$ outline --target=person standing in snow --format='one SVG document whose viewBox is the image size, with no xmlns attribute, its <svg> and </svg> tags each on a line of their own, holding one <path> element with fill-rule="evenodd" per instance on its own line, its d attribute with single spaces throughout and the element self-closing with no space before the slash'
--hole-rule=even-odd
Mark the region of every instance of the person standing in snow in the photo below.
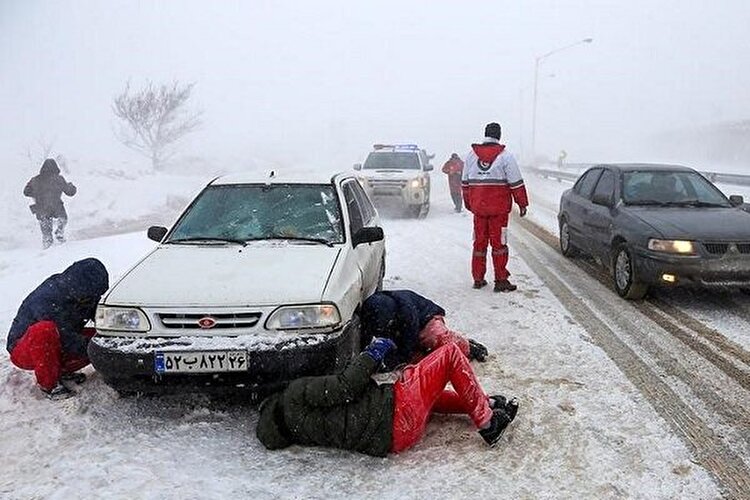
<svg viewBox="0 0 750 500">
<path fill-rule="evenodd" d="M 342 448 L 380 457 L 407 450 L 422 439 L 431 413 L 453 413 L 469 415 L 482 438 L 492 447 L 497 443 L 508 425 L 515 418 L 519 402 L 514 398 L 509 401 L 503 396 L 487 396 L 481 387 L 466 357 L 455 343 L 439 347 L 415 365 L 409 365 L 394 384 L 378 384 L 372 377 L 387 354 L 396 345 L 389 339 L 375 338 L 359 356 L 353 359 L 340 374 L 302 378 L 291 381 L 284 390 L 268 397 L 261 403 L 256 435 L 265 448 L 273 450 L 285 448 L 293 444 Z M 449 381 L 454 389 L 445 389 Z"/>
<path fill-rule="evenodd" d="M 385 358 L 385 366 L 389 369 L 393 369 L 400 365 L 414 362 L 439 347 L 454 342 L 468 359 L 484 362 L 488 354 L 486 347 L 474 340 L 468 339 L 446 326 L 444 317 L 446 313 L 444 309 L 432 301 L 410 290 L 377 291 L 366 299 L 361 310 L 362 333 L 365 339 L 380 337 L 388 338 L 394 341 L 397 347 Z"/>
<path fill-rule="evenodd" d="M 456 213 L 461 212 L 462 208 L 462 176 L 464 165 L 458 154 L 453 153 L 448 161 L 444 165 L 442 168 L 443 173 L 447 174 L 449 183 L 450 194 L 454 203 Z"/>
<path fill-rule="evenodd" d="M 60 169 L 54 159 L 48 158 L 43 162 L 39 174 L 29 180 L 24 189 L 23 194 L 28 197 L 34 198 L 35 203 L 29 207 L 39 222 L 42 234 L 43 248 L 49 248 L 53 242 L 53 227 L 56 222 L 54 229 L 54 236 L 58 243 L 65 243 L 64 230 L 68 219 L 62 198 L 62 194 L 73 197 L 76 193 L 76 187 L 71 183 L 66 181 L 60 173 Z"/>
<path fill-rule="evenodd" d="M 108 273 L 104 265 L 94 257 L 75 262 L 60 274 L 52 275 L 30 293 L 22 303 L 12 323 L 7 339 L 7 348 L 12 363 L 19 368 L 34 371 L 37 383 L 43 392 L 51 399 L 63 399 L 73 394 L 62 382 L 83 383 L 86 375 L 76 372 L 89 364 L 87 349 L 90 338 L 94 335 L 95 329 L 83 327 L 89 320 L 93 320 L 97 304 L 109 285 Z"/>
<path fill-rule="evenodd" d="M 472 149 L 465 159 L 462 180 L 463 197 L 466 208 L 474 214 L 474 235 L 472 261 L 473 288 L 478 289 L 483 287 L 488 283 L 485 279 L 487 247 L 491 244 L 495 281 L 494 292 L 510 292 L 518 288 L 508 280 L 509 274 L 507 270 L 508 255 L 507 238 L 507 227 L 513 202 L 518 205 L 521 218 L 527 214 L 528 197 L 519 168 L 513 155 L 507 151 L 504 145 L 500 144 L 501 128 L 499 124 L 492 122 L 485 127 L 485 138 L 482 144 L 473 144 Z"/>
</svg>

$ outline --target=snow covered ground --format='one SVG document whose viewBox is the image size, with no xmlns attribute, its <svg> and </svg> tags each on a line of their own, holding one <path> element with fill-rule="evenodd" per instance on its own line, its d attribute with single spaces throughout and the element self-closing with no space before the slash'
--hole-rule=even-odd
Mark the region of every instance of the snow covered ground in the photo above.
<svg viewBox="0 0 750 500">
<path fill-rule="evenodd" d="M 488 362 L 475 367 L 488 393 L 516 394 L 522 402 L 519 416 L 496 449 L 488 449 L 464 417 L 436 417 L 420 445 L 401 455 L 380 460 L 343 451 L 294 447 L 283 451 L 267 452 L 253 435 L 258 413 L 251 406 L 210 401 L 200 396 L 121 399 L 88 367 L 89 378 L 74 399 L 52 403 L 39 395 L 31 374 L 12 368 L 5 352 L 0 363 L 0 454 L 0 496 L 7 498 L 65 498 L 81 495 L 116 498 L 327 498 L 362 497 L 401 498 L 449 498 L 479 496 L 491 498 L 718 498 L 718 486 L 639 391 L 544 284 L 542 278 L 512 249 L 510 268 L 521 290 L 513 295 L 471 290 L 469 270 L 471 219 L 467 214 L 453 214 L 443 177 L 436 174 L 433 210 L 426 220 L 391 219 L 384 222 L 388 248 L 387 288 L 411 288 L 432 298 L 448 310 L 448 324 L 485 343 L 493 354 Z M 142 232 L 76 240 L 43 252 L 31 243 L 0 251 L 0 329 L 7 331 L 21 299 L 45 277 L 85 256 L 101 258 L 114 280 L 153 245 Z M 155 190 L 139 190 L 139 217 L 158 211 L 169 216 L 168 197 L 186 197 L 206 180 L 197 176 L 180 179 L 156 176 L 145 179 Z M 558 195 L 568 184 L 528 178 L 533 204 L 529 217 L 553 231 Z M 90 227 L 118 224 L 100 199 L 90 201 Z M 111 206 L 121 206 L 122 189 Z M 105 189 L 101 197 L 108 200 L 114 193 Z M 145 181 L 134 178 L 134 190 Z M 123 208 L 120 217 L 132 212 Z"/>
</svg>

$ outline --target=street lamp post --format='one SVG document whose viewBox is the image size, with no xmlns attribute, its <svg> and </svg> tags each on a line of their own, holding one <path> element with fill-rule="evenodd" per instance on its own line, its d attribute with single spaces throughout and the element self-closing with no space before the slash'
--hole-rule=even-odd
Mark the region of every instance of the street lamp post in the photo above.
<svg viewBox="0 0 750 500">
<path fill-rule="evenodd" d="M 538 88 L 538 82 L 539 66 L 542 60 L 552 55 L 585 43 L 590 43 L 594 40 L 591 38 L 586 38 L 574 43 L 558 48 L 536 57 L 535 63 L 533 99 L 532 122 L 531 144 L 532 162 L 536 162 L 536 134 L 537 112 Z"/>
</svg>

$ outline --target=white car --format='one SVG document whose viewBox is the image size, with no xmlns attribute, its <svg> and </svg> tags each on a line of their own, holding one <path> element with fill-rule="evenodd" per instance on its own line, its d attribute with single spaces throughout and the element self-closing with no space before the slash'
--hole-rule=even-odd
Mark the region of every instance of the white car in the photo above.
<svg viewBox="0 0 750 500">
<path fill-rule="evenodd" d="M 409 215 L 420 218 L 426 217 L 430 207 L 430 177 L 429 172 L 433 170 L 433 166 L 429 162 L 429 157 L 424 150 L 413 144 L 393 145 L 376 144 L 363 164 L 355 164 L 354 169 L 358 171 L 360 180 L 367 192 L 376 203 L 391 204 L 400 204 L 405 207 Z"/>
<path fill-rule="evenodd" d="M 273 175 L 261 178 L 241 174 L 219 178 L 208 184 L 188 206 L 171 229 L 151 226 L 147 235 L 160 243 L 112 286 L 98 306 L 95 323 L 98 334 L 90 341 L 89 358 L 106 382 L 121 393 L 154 392 L 170 387 L 205 386 L 236 389 L 243 386 L 255 395 L 274 384 L 304 375 L 330 373 L 347 362 L 362 346 L 357 312 L 364 300 L 381 286 L 385 270 L 385 240 L 376 210 L 355 177 L 342 174 L 331 178 L 320 175 L 291 178 Z"/>
</svg>

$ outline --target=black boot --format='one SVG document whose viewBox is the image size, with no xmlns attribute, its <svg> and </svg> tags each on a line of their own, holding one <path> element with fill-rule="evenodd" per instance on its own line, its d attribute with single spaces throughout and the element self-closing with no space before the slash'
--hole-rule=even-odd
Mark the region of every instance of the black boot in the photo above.
<svg viewBox="0 0 750 500">
<path fill-rule="evenodd" d="M 61 382 L 72 382 L 76 384 L 80 384 L 84 383 L 87 377 L 84 373 L 74 372 L 76 373 L 61 374 Z"/>
<path fill-rule="evenodd" d="M 507 398 L 502 395 L 490 395 L 489 398 L 489 402 L 490 408 L 494 410 L 497 409 L 504 409 L 507 402 Z"/>
<path fill-rule="evenodd" d="M 476 289 L 480 289 L 487 285 L 488 284 L 486 280 L 482 279 L 483 280 L 475 280 L 473 284 L 473 288 Z"/>
<path fill-rule="evenodd" d="M 503 280 L 495 281 L 494 292 L 509 292 L 517 290 L 517 286 L 511 283 L 507 279 Z"/>
<path fill-rule="evenodd" d="M 511 420 L 503 409 L 495 409 L 492 416 L 489 427 L 478 431 L 481 436 L 489 446 L 494 447 L 500 439 Z"/>
<path fill-rule="evenodd" d="M 74 395 L 75 393 L 63 385 L 58 383 L 56 386 L 49 390 L 42 388 L 42 392 L 44 392 L 47 398 L 51 400 L 59 400 L 66 399 Z"/>
</svg>

